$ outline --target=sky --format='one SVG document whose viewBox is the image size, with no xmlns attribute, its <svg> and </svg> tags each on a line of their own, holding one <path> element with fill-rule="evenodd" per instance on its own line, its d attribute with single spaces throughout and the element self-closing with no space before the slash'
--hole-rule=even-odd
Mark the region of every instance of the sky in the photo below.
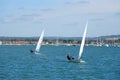
<svg viewBox="0 0 120 80">
<path fill-rule="evenodd" d="M 87 21 L 88 21 L 88 25 L 87 36 L 89 37 L 93 37 L 107 35 L 116 35 L 120 34 L 120 0 L 0 0 L 0 36 L 19 37 L 28 37 L 39 36 L 44 28 L 45 32 L 45 36 L 51 36 L 70 37 L 81 37 L 83 34 L 84 29 Z"/>
</svg>

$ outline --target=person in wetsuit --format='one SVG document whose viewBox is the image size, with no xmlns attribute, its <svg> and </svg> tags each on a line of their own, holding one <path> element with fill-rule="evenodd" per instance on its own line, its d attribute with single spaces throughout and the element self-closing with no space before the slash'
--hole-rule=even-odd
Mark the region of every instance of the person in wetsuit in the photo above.
<svg viewBox="0 0 120 80">
<path fill-rule="evenodd" d="M 35 53 L 34 52 L 31 48 L 30 51 L 31 53 Z"/>
<path fill-rule="evenodd" d="M 74 58 L 69 54 L 67 54 L 67 59 L 70 60 L 74 60 Z"/>
</svg>

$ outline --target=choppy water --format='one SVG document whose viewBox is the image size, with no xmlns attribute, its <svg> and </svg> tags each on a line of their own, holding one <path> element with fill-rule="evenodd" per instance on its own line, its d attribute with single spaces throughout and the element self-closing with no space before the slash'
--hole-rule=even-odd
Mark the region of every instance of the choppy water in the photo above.
<svg viewBox="0 0 120 80">
<path fill-rule="evenodd" d="M 76 59 L 78 55 L 79 46 L 42 46 L 41 51 L 41 55 L 35 55 L 30 53 L 29 50 L 29 49 L 33 48 L 34 50 L 35 46 L 29 45 L 26 46 L 0 46 L 0 80 L 120 80 L 120 48 L 116 47 L 95 47 L 91 46 L 85 47 L 84 54 L 83 52 L 82 59 L 84 60 L 88 63 L 84 64 L 81 64 L 69 62 L 66 58 L 66 55 L 69 51 Z"/>
</svg>

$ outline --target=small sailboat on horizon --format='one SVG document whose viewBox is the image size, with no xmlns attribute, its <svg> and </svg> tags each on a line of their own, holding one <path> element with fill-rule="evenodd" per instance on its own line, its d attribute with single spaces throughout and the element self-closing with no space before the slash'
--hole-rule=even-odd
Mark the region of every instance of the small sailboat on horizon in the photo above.
<svg viewBox="0 0 120 80">
<path fill-rule="evenodd" d="M 88 22 L 87 21 L 83 35 L 82 41 L 81 44 L 79 51 L 78 59 L 74 59 L 74 58 L 70 56 L 70 54 L 67 55 L 68 60 L 72 62 L 80 63 L 84 63 L 86 62 L 81 59 L 81 58 L 85 44 L 85 40 L 87 31 Z"/>
<path fill-rule="evenodd" d="M 40 46 L 41 47 L 44 35 L 44 30 L 43 30 L 39 38 L 35 51 L 31 50 L 29 51 L 32 53 L 38 54 L 40 50 Z"/>
</svg>

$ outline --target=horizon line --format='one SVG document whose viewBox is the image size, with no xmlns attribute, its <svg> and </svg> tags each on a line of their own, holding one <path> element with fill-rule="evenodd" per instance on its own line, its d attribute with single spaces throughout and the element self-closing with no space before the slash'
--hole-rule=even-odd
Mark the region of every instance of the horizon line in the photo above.
<svg viewBox="0 0 120 80">
<path fill-rule="evenodd" d="M 111 36 L 119 36 L 120 34 L 110 34 L 112 35 L 107 35 L 95 36 L 86 36 L 89 38 L 98 37 Z M 78 37 L 76 38 L 81 37 L 83 36 L 43 36 L 46 37 L 69 37 L 67 38 L 74 37 Z M 0 36 L 1 37 L 40 37 L 38 36 Z"/>
</svg>

